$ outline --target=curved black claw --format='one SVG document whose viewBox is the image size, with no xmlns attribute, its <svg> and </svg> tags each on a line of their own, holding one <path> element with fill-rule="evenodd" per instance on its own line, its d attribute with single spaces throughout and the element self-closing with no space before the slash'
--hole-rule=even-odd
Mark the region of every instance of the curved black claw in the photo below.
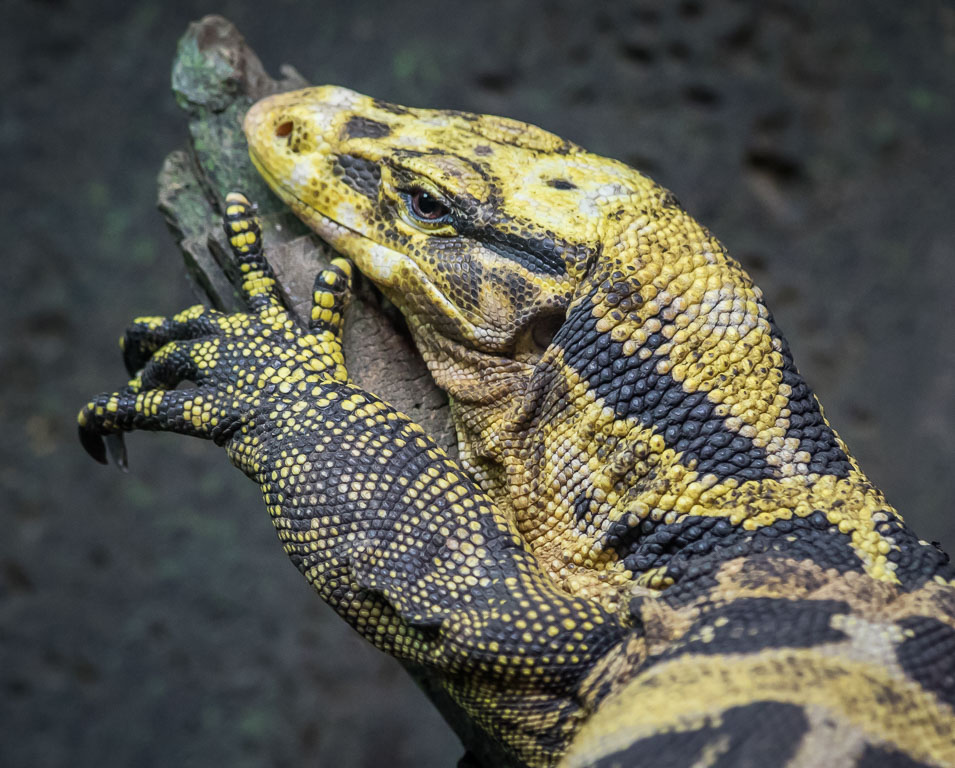
<svg viewBox="0 0 955 768">
<path fill-rule="evenodd" d="M 128 472 L 128 458 L 123 433 L 109 433 L 105 435 L 105 441 L 106 451 L 115 466 L 124 472 Z"/>
<path fill-rule="evenodd" d="M 105 442 L 102 435 L 93 431 L 82 425 L 78 425 L 78 431 L 79 439 L 84 449 L 88 455 L 98 462 L 105 465 L 108 461 Z"/>
<path fill-rule="evenodd" d="M 87 453 L 97 462 L 105 465 L 111 462 L 124 472 L 128 472 L 128 457 L 124 439 L 122 433 L 111 433 L 101 434 L 80 425 L 78 431 L 80 442 Z"/>
</svg>

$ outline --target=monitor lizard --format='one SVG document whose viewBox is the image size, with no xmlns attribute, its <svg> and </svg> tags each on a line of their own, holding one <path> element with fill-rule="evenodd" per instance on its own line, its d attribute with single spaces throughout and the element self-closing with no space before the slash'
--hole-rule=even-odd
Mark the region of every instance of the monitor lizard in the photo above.
<svg viewBox="0 0 955 768">
<path fill-rule="evenodd" d="M 228 197 L 224 225 L 241 267 L 249 312 L 229 315 L 197 306 L 170 318 L 138 318 L 121 344 L 132 379 L 125 388 L 93 398 L 79 414 L 80 439 L 95 459 L 122 454 L 121 434 L 132 429 L 168 430 L 213 439 L 259 485 L 285 551 L 324 600 L 376 647 L 425 672 L 507 757 L 527 766 L 955 766 L 955 572 L 942 550 L 918 538 L 865 475 L 824 416 L 758 289 L 715 237 L 684 210 L 674 195 L 639 172 L 523 122 L 488 115 L 406 108 L 329 85 L 270 97 L 252 107 L 244 123 L 253 162 L 276 193 L 316 232 L 344 255 L 316 277 L 310 326 L 298 328 L 279 300 L 251 203 L 239 193 Z M 410 419 L 350 382 L 339 342 L 353 264 L 399 308 L 434 379 L 450 396 L 461 457 L 454 462 Z"/>
</svg>

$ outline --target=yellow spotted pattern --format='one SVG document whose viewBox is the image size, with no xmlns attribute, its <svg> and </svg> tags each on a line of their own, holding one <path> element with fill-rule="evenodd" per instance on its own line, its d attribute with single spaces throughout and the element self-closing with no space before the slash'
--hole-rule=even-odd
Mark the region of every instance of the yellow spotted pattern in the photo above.
<svg viewBox="0 0 955 768">
<path fill-rule="evenodd" d="M 79 415 L 82 444 L 99 460 L 126 429 L 164 429 L 215 439 L 260 487 L 286 553 L 324 599 L 363 636 L 422 675 L 473 752 L 522 765 L 712 765 L 730 758 L 764 766 L 871 765 L 902 759 L 909 765 L 955 766 L 955 573 L 940 550 L 916 537 L 868 479 L 826 420 L 756 286 L 716 239 L 668 193 L 639 172 L 523 123 L 491 116 L 396 107 L 337 87 L 275 95 L 254 106 L 244 121 L 253 162 L 283 200 L 381 289 L 401 311 L 435 380 L 450 396 L 461 462 L 452 462 L 415 423 L 349 381 L 339 341 L 352 266 L 339 258 L 317 277 L 308 329 L 298 328 L 280 303 L 250 202 L 235 193 L 226 200 L 224 223 L 251 311 L 230 316 L 195 307 L 169 319 L 142 317 L 129 328 L 121 347 L 132 379 L 123 390 L 93 399 Z"/>
<path fill-rule="evenodd" d="M 593 154 L 537 128 L 497 117 L 395 107 L 344 89 L 329 86 L 273 96 L 254 106 L 244 122 L 253 162 L 273 188 L 305 222 L 353 261 L 401 309 L 436 382 L 450 394 L 463 465 L 520 533 L 547 576 L 565 592 L 595 602 L 639 631 L 596 664 L 579 695 L 597 703 L 611 692 L 628 719 L 617 743 L 603 742 L 608 728 L 598 716 L 578 754 L 583 765 L 628 743 L 636 749 L 643 710 L 638 668 L 656 653 L 674 653 L 694 622 L 730 609 L 736 595 L 754 600 L 786 600 L 794 589 L 765 563 L 786 556 L 791 579 L 803 565 L 819 570 L 835 590 L 852 575 L 856 591 L 839 590 L 847 611 L 883 628 L 900 658 L 912 655 L 893 619 L 878 614 L 906 594 L 951 593 L 953 574 L 942 554 L 916 538 L 857 465 L 798 372 L 759 290 L 717 239 L 683 210 L 674 196 L 637 171 Z M 952 602 L 922 600 L 924 634 L 931 623 L 954 624 Z M 660 692 L 672 705 L 643 732 L 665 731 L 688 693 L 676 686 Z M 447 215 L 434 223 L 415 215 L 414 189 L 441 202 Z M 819 727 L 810 726 L 795 764 L 812 764 L 813 751 L 825 750 Z M 952 723 L 947 706 L 929 695 L 918 700 L 940 723 Z M 699 688 L 712 713 L 732 707 L 714 688 Z M 832 642 L 821 652 L 824 661 L 838 668 L 848 651 Z M 895 746 L 908 755 L 925 732 L 916 728 Z M 913 684 L 927 690 L 943 684 L 941 667 Z M 892 718 L 897 709 L 866 700 L 872 717 Z M 714 675 L 730 667 L 716 655 L 701 664 Z M 896 670 L 893 684 L 913 685 L 911 669 Z M 757 685 L 745 683 L 740 700 L 758 701 Z M 862 674 L 847 678 L 862 689 L 877 684 Z M 709 758 L 716 760 L 724 736 L 714 735 Z M 760 576 L 750 578 L 733 564 L 743 561 Z M 955 655 L 955 637 L 946 636 L 941 645 Z M 806 684 L 794 682 L 794 702 Z M 857 744 L 875 739 L 873 728 Z"/>
</svg>

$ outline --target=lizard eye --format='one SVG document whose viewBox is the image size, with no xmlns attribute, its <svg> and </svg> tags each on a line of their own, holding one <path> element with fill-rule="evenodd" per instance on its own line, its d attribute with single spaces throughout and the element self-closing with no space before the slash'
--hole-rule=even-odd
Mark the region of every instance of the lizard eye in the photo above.
<svg viewBox="0 0 955 768">
<path fill-rule="evenodd" d="M 414 188 L 406 194 L 410 211 L 415 218 L 427 222 L 442 222 L 450 216 L 450 208 L 435 196 L 420 188 Z"/>
</svg>

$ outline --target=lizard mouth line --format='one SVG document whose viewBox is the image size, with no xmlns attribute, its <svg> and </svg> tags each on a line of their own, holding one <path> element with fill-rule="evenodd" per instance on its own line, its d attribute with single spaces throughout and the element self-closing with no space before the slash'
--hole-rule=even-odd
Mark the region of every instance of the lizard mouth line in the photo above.
<svg viewBox="0 0 955 768">
<path fill-rule="evenodd" d="M 307 203 L 288 189 L 282 186 L 250 146 L 250 154 L 253 164 L 269 185 L 289 206 L 307 215 L 308 220 L 319 235 L 334 248 L 355 261 L 362 243 L 378 249 L 394 262 L 403 264 L 414 271 L 416 279 L 422 283 L 441 304 L 446 317 L 452 318 L 465 337 L 475 340 L 479 338 L 478 327 L 464 316 L 460 310 L 417 265 L 403 253 L 390 248 L 368 237 L 362 233 L 336 220 L 324 212 Z M 355 247 L 349 248 L 354 243 Z"/>
</svg>

